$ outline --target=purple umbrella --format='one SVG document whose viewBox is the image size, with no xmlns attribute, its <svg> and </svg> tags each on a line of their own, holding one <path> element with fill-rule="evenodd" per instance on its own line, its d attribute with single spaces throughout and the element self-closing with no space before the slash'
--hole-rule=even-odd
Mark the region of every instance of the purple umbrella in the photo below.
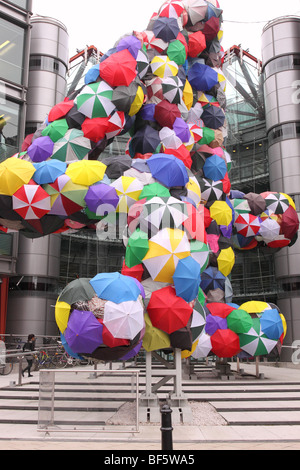
<svg viewBox="0 0 300 470">
<path fill-rule="evenodd" d="M 124 361 L 125 361 L 130 359 L 136 356 L 140 350 L 142 346 L 142 341 L 141 341 L 130 351 L 124 356 L 119 360 Z"/>
<path fill-rule="evenodd" d="M 99 183 L 90 187 L 85 198 L 85 201 L 89 210 L 90 210 L 98 215 L 105 215 L 105 212 L 109 213 L 115 210 L 119 202 L 119 198 L 116 192 L 115 188 L 112 187 L 103 183 Z"/>
<path fill-rule="evenodd" d="M 208 335 L 212 336 L 217 330 L 222 329 L 220 330 L 225 330 L 228 328 L 227 324 L 227 320 L 223 318 L 209 314 L 206 319 L 206 323 L 205 330 Z"/>
<path fill-rule="evenodd" d="M 50 137 L 46 136 L 44 137 L 40 137 L 34 140 L 30 147 L 28 148 L 27 152 L 33 162 L 37 163 L 45 161 L 52 156 L 54 147 L 54 144 Z"/>
<path fill-rule="evenodd" d="M 173 127 L 173 129 L 178 137 L 180 138 L 182 142 L 189 142 L 191 136 L 189 128 L 185 121 L 181 118 L 176 118 Z"/>
<path fill-rule="evenodd" d="M 75 353 L 88 354 L 92 354 L 103 342 L 102 336 L 103 326 L 95 317 L 92 312 L 84 311 L 74 310 L 70 317 L 67 328 L 64 334 L 66 340 L 69 346 Z"/>
<path fill-rule="evenodd" d="M 129 51 L 136 60 L 137 58 L 138 53 L 142 46 L 141 42 L 137 37 L 133 36 L 128 36 L 120 40 L 116 48 L 118 52 L 119 51 L 126 49 L 130 50 Z"/>
<path fill-rule="evenodd" d="M 154 116 L 156 104 L 152 103 L 145 104 L 138 115 L 143 119 L 147 121 L 151 121 L 155 122 L 155 120 Z"/>
</svg>

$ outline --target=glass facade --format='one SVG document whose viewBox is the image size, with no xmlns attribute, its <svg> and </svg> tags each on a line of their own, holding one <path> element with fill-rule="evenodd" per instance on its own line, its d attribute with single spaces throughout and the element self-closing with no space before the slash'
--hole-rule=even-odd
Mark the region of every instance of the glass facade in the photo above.
<svg viewBox="0 0 300 470">
<path fill-rule="evenodd" d="M 11 1 L 7 2 L 10 3 L 19 7 L 23 9 L 28 10 L 29 6 L 29 1 L 27 0 L 13 0 L 15 1 Z"/>
<path fill-rule="evenodd" d="M 25 33 L 25 29 L 3 18 L 0 18 L 0 78 L 17 84 L 21 84 L 23 79 L 24 49 Z"/>
<path fill-rule="evenodd" d="M 18 151 L 18 147 L 20 142 L 20 121 L 21 105 L 16 102 L 5 93 L 6 88 L 5 84 L 0 82 L 0 162 L 12 156 Z"/>
</svg>

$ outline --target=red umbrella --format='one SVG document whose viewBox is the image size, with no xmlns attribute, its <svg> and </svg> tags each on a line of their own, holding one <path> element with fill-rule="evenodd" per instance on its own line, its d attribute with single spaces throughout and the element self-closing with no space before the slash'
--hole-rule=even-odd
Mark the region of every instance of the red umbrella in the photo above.
<svg viewBox="0 0 300 470">
<path fill-rule="evenodd" d="M 23 219 L 28 220 L 41 219 L 44 215 L 48 214 L 51 209 L 51 202 L 49 194 L 44 190 L 41 186 L 33 184 L 29 184 L 21 187 L 13 196 L 13 208 Z"/>
<path fill-rule="evenodd" d="M 104 344 L 110 348 L 113 348 L 121 346 L 127 346 L 131 345 L 129 340 L 116 338 L 113 336 L 105 325 L 103 325 L 102 337 L 103 341 Z M 98 319 L 98 320 L 102 325 L 103 321 Z"/>
<path fill-rule="evenodd" d="M 193 163 L 189 150 L 183 145 L 182 145 L 177 149 L 171 149 L 165 148 L 164 153 L 166 154 L 173 155 L 177 158 L 183 161 L 184 165 L 188 168 L 191 169 Z"/>
<path fill-rule="evenodd" d="M 109 120 L 108 116 L 103 118 L 97 118 L 89 119 L 91 118 L 86 118 L 82 125 L 82 130 L 84 134 L 85 137 L 96 143 L 103 139 L 105 139 L 104 138 L 109 127 Z"/>
<path fill-rule="evenodd" d="M 22 144 L 21 150 L 22 152 L 26 152 L 28 148 L 29 148 L 32 143 L 32 139 L 34 135 L 35 134 L 30 134 L 26 136 Z"/>
<path fill-rule="evenodd" d="M 48 118 L 49 122 L 52 122 L 62 118 L 65 117 L 68 112 L 72 109 L 74 105 L 74 100 L 69 100 L 71 101 L 64 101 L 54 106 L 50 111 Z"/>
<path fill-rule="evenodd" d="M 111 55 L 100 64 L 100 77 L 107 82 L 110 86 L 114 87 L 121 86 L 129 86 L 132 81 L 136 78 L 137 72 L 136 68 L 137 66 L 137 62 L 127 48 Z"/>
<path fill-rule="evenodd" d="M 206 48 L 206 40 L 205 36 L 202 31 L 197 31 L 199 32 L 194 33 L 189 36 L 189 44 L 188 42 L 189 51 L 188 55 L 193 58 L 195 58 L 203 52 Z"/>
<path fill-rule="evenodd" d="M 236 355 L 240 352 L 240 343 L 239 336 L 231 330 L 227 329 L 228 330 L 221 330 L 219 329 L 211 336 L 212 352 L 215 355 L 220 358 L 230 358 Z"/>
<path fill-rule="evenodd" d="M 298 215 L 294 208 L 290 206 L 287 210 L 283 213 L 282 218 L 281 230 L 285 237 L 291 240 L 295 235 L 299 229 L 299 222 Z"/>
<path fill-rule="evenodd" d="M 213 17 L 212 16 L 209 20 L 204 23 L 204 27 L 203 32 L 205 36 L 207 41 L 212 41 L 217 35 L 220 29 L 220 22 L 219 18 Z"/>
<path fill-rule="evenodd" d="M 140 282 L 142 281 L 142 277 L 144 273 L 144 268 L 142 264 L 135 266 L 132 268 L 130 268 L 125 264 L 125 260 L 124 260 L 122 269 L 121 274 L 123 275 L 132 277 L 136 279 Z"/>
<path fill-rule="evenodd" d="M 170 334 L 186 326 L 193 312 L 192 307 L 184 300 L 176 295 L 176 291 L 171 285 L 162 289 L 153 292 L 147 309 L 153 326 L 160 329 L 168 334 Z"/>
<path fill-rule="evenodd" d="M 175 104 L 171 104 L 168 100 L 164 100 L 162 101 L 156 105 L 155 110 L 154 117 L 157 122 L 162 126 L 160 127 L 168 127 L 172 129 L 176 118 L 180 118 L 181 117 L 181 113 L 177 105 Z"/>
<path fill-rule="evenodd" d="M 223 318 L 227 318 L 227 317 L 235 308 L 227 304 L 223 303 L 218 303 L 214 302 L 216 303 L 208 303 L 206 306 L 206 307 L 213 316 L 217 316 Z"/>
</svg>

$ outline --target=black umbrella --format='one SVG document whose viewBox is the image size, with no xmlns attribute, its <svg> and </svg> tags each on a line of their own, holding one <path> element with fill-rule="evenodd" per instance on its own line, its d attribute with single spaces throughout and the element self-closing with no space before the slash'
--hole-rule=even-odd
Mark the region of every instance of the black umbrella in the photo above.
<svg viewBox="0 0 300 470">
<path fill-rule="evenodd" d="M 59 302 L 65 302 L 71 305 L 79 301 L 88 301 L 92 299 L 96 294 L 93 288 L 90 283 L 90 279 L 86 278 L 79 278 L 81 279 L 76 279 L 68 284 L 62 292 L 59 298 Z"/>
<path fill-rule="evenodd" d="M 171 345 L 174 349 L 178 349 L 190 351 L 192 350 L 192 344 L 193 342 L 191 328 L 190 329 L 191 324 L 191 320 L 190 318 L 188 325 L 185 327 L 178 330 L 174 332 L 169 335 L 170 337 Z"/>
<path fill-rule="evenodd" d="M 5 219 L 7 219 L 13 221 L 19 221 L 23 220 L 21 216 L 16 212 L 13 210 L 12 205 L 12 197 L 7 195 L 0 195 L 0 218 Z"/>
<path fill-rule="evenodd" d="M 137 153 L 143 154 L 150 153 L 154 153 L 156 149 L 161 142 L 161 140 L 159 136 L 159 132 L 148 125 L 143 128 L 137 131 L 130 143 L 130 147 L 134 156 Z"/>
<path fill-rule="evenodd" d="M 128 155 L 118 155 L 114 156 L 106 156 L 101 159 L 102 163 L 103 163 L 107 166 L 106 173 L 107 176 L 112 179 L 117 179 L 122 176 L 125 171 L 131 168 L 132 162 L 132 158 Z"/>
<path fill-rule="evenodd" d="M 86 118 L 86 116 L 79 112 L 76 105 L 75 104 L 67 114 L 65 118 L 70 129 L 73 128 L 81 130 L 81 127 L 83 123 Z"/>
<path fill-rule="evenodd" d="M 208 106 L 203 112 L 201 116 L 201 118 L 204 122 L 205 126 L 211 129 L 218 129 L 224 125 L 225 119 L 225 115 L 221 108 L 214 106 Z"/>
<path fill-rule="evenodd" d="M 136 96 L 138 89 L 138 85 L 135 81 L 128 86 L 120 86 L 115 88 L 113 92 L 113 96 L 112 101 L 113 103 L 119 111 L 129 112 L 131 106 Z"/>
<path fill-rule="evenodd" d="M 172 40 L 176 40 L 177 37 L 180 31 L 178 24 L 178 22 L 175 18 L 159 17 L 154 23 L 153 28 L 153 32 L 156 38 L 157 38 L 161 39 L 167 43 L 171 42 Z"/>
<path fill-rule="evenodd" d="M 53 233 L 60 229 L 64 226 L 64 220 L 58 216 L 46 215 L 40 219 L 27 221 L 25 220 L 22 222 L 25 228 L 25 229 L 21 231 L 27 238 L 37 238 L 52 234 Z"/>
</svg>

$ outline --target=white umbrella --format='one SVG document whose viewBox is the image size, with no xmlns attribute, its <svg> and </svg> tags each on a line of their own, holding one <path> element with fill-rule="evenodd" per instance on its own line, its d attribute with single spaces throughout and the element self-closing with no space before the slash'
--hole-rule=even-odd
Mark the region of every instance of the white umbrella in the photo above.
<svg viewBox="0 0 300 470">
<path fill-rule="evenodd" d="M 192 356 L 196 359 L 197 359 L 209 356 L 208 355 L 211 351 L 212 350 L 211 337 L 204 332 L 199 337 L 197 346 L 195 350 L 192 354 Z"/>
<path fill-rule="evenodd" d="M 144 309 L 141 302 L 139 300 L 135 301 L 131 301 L 123 302 L 119 304 L 109 301 L 105 304 L 104 311 L 104 316 L 103 323 L 114 337 L 115 338 L 132 340 L 141 332 L 144 327 Z"/>
<path fill-rule="evenodd" d="M 188 217 L 185 204 L 181 202 L 177 199 L 172 197 L 166 198 L 155 197 L 144 204 L 142 215 L 140 218 L 140 223 L 141 229 L 147 232 L 149 228 L 153 230 L 153 234 L 161 228 L 170 227 L 173 223 L 176 228 L 180 227 L 182 224 Z"/>
<path fill-rule="evenodd" d="M 182 144 L 182 142 L 180 138 L 176 135 L 175 131 L 171 129 L 168 127 L 163 127 L 160 132 L 159 134 L 162 144 L 168 149 L 173 149 L 175 150 L 179 148 Z"/>
<path fill-rule="evenodd" d="M 277 240 L 280 233 L 280 226 L 277 222 L 277 221 L 271 218 L 266 218 L 268 219 L 263 220 L 260 227 L 259 234 L 267 243 Z"/>
</svg>

